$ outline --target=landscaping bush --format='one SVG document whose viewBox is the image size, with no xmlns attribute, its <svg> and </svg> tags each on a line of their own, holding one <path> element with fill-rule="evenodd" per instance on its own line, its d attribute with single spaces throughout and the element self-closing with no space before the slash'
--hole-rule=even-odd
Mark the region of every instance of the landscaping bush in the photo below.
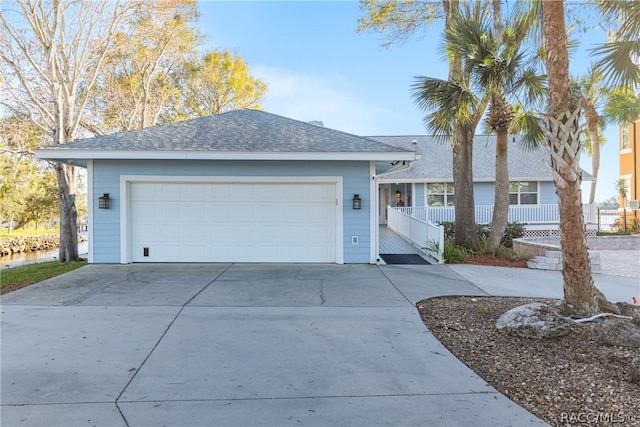
<svg viewBox="0 0 640 427">
<path fill-rule="evenodd" d="M 513 248 L 513 239 L 515 239 L 523 237 L 525 233 L 525 224 L 517 222 L 508 223 L 508 224 L 502 239 L 501 242 L 502 245 L 507 248 Z"/>
<path fill-rule="evenodd" d="M 453 240 L 449 238 L 445 238 L 444 245 L 444 257 L 445 263 L 462 263 L 470 256 L 470 252 L 465 248 L 454 244 Z"/>
<path fill-rule="evenodd" d="M 445 263 L 462 263 L 471 255 L 470 251 L 463 247 L 455 245 L 452 238 L 445 237 L 444 242 L 443 258 Z M 429 241 L 423 249 L 434 252 L 439 252 L 439 246 L 438 242 L 434 241 Z"/>
<path fill-rule="evenodd" d="M 512 223 L 508 223 L 505 232 L 501 241 L 501 245 L 507 248 L 513 248 L 513 239 L 524 237 L 525 229 L 525 225 L 518 222 L 514 222 Z M 486 241 L 491 231 L 491 224 L 476 224 L 478 238 L 480 242 Z M 455 240 L 455 222 L 444 222 L 440 224 L 444 226 L 445 239 Z"/>
</svg>

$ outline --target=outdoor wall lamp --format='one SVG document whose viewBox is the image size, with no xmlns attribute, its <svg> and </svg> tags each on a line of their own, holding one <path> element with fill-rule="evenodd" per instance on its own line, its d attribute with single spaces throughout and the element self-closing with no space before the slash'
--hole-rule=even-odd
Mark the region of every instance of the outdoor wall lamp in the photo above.
<svg viewBox="0 0 640 427">
<path fill-rule="evenodd" d="M 98 204 L 99 209 L 109 209 L 110 201 L 109 195 L 108 193 L 104 193 L 103 196 L 99 197 L 99 206 Z"/>
<path fill-rule="evenodd" d="M 360 194 L 354 194 L 353 199 L 353 209 L 356 210 L 360 210 L 361 208 L 361 199 L 359 195 Z"/>
</svg>

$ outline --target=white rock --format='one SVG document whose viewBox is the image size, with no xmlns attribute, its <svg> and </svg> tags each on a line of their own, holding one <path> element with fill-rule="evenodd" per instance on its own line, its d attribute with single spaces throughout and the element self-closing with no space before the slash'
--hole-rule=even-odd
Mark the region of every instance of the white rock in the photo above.
<svg viewBox="0 0 640 427">
<path fill-rule="evenodd" d="M 561 318 L 555 309 L 547 304 L 539 303 L 531 303 L 522 306 L 516 307 L 508 311 L 501 316 L 496 323 L 497 329 L 506 331 L 523 337 L 532 338 L 551 338 L 565 335 L 570 332 L 569 322 Z"/>
</svg>

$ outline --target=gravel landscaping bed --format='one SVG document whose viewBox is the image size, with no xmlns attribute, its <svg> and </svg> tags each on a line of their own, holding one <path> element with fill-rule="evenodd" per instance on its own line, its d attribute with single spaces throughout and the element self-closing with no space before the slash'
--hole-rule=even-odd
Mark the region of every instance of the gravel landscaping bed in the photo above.
<svg viewBox="0 0 640 427">
<path fill-rule="evenodd" d="M 509 309 L 527 303 L 546 300 L 527 298 L 487 297 L 441 297 L 421 301 L 417 306 L 423 321 L 430 331 L 460 360 L 496 389 L 535 415 L 554 426 L 592 425 L 603 426 L 640 426 L 640 384 L 632 383 L 629 367 L 632 359 L 640 355 L 640 349 L 635 348 L 601 346 L 591 341 L 591 323 L 575 324 L 571 333 L 564 337 L 540 340 L 523 338 L 499 331 L 495 327 L 496 320 Z"/>
</svg>

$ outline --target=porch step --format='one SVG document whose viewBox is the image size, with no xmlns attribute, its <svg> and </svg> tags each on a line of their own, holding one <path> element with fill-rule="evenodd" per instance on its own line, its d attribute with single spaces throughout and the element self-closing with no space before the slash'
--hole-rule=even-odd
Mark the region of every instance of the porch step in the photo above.
<svg viewBox="0 0 640 427">
<path fill-rule="evenodd" d="M 545 252 L 545 256 L 536 256 L 527 262 L 528 268 L 533 269 L 549 270 L 562 271 L 563 267 L 563 260 L 561 251 L 554 251 L 550 250 Z M 596 251 L 589 251 L 590 260 L 592 273 L 600 273 L 601 271 L 600 253 Z"/>
</svg>

